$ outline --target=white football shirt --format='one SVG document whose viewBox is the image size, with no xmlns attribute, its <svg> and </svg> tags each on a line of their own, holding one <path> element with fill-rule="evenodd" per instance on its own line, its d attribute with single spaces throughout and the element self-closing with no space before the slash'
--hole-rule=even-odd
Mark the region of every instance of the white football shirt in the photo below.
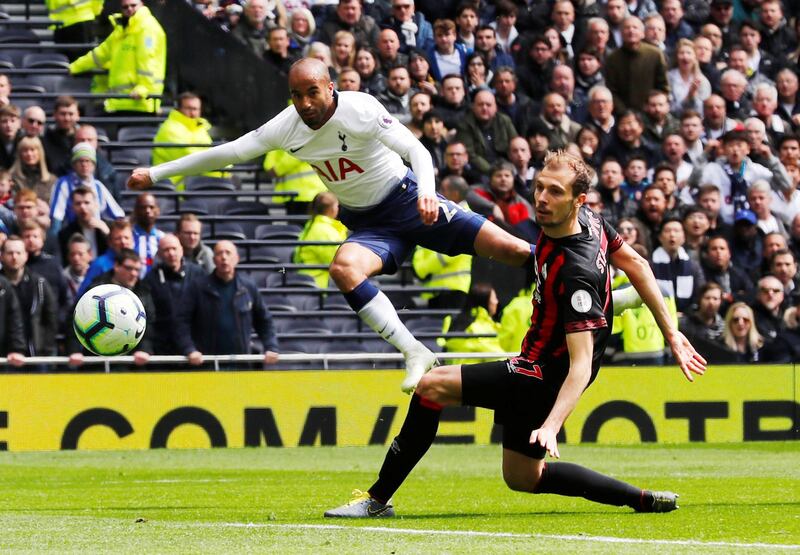
<svg viewBox="0 0 800 555">
<path fill-rule="evenodd" d="M 363 209 L 378 205 L 403 178 L 407 171 L 403 158 L 410 161 L 418 181 L 419 193 L 436 194 L 432 163 L 429 153 L 407 128 L 401 124 L 372 96 L 358 92 L 340 92 L 334 115 L 319 129 L 313 130 L 304 123 L 293 106 L 288 107 L 275 117 L 257 129 L 232 142 L 153 167 L 150 171 L 153 182 L 176 174 L 197 174 L 252 159 L 271 150 L 281 149 L 310 164 L 325 184 L 338 198 L 341 204 L 350 208 Z"/>
</svg>

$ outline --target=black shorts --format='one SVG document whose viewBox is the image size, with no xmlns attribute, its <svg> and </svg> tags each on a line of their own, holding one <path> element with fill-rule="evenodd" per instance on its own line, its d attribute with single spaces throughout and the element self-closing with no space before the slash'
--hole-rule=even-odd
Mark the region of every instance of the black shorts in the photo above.
<svg viewBox="0 0 800 555">
<path fill-rule="evenodd" d="M 540 366 L 523 359 L 515 358 L 510 360 L 466 365 L 462 365 L 461 373 L 462 381 L 462 401 L 464 405 L 480 407 L 493 410 L 495 415 L 494 422 L 503 426 L 502 447 L 536 459 L 544 459 L 546 452 L 540 445 L 531 445 L 529 441 L 531 432 L 543 425 L 555 402 L 558 391 L 543 381 Z"/>
</svg>

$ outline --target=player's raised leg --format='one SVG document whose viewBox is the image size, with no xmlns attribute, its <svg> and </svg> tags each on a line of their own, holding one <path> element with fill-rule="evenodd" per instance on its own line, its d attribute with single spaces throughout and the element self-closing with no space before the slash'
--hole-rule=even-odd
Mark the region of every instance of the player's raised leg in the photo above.
<svg viewBox="0 0 800 555">
<path fill-rule="evenodd" d="M 508 233 L 492 222 L 486 220 L 481 227 L 474 241 L 475 252 L 480 256 L 496 260 L 509 265 L 518 267 L 524 265 L 532 258 L 534 246 L 526 241 Z"/>
<path fill-rule="evenodd" d="M 404 354 L 406 366 L 406 376 L 401 385 L 401 389 L 407 393 L 413 391 L 422 376 L 436 364 L 435 356 L 431 351 L 415 338 L 402 322 L 390 300 L 375 285 L 368 281 L 369 277 L 380 272 L 383 266 L 381 258 L 372 251 L 357 243 L 347 242 L 339 248 L 330 267 L 330 275 L 352 308 L 368 326 Z"/>
<path fill-rule="evenodd" d="M 503 448 L 503 477 L 508 487 L 515 491 L 539 494 L 553 494 L 576 497 L 581 497 L 594 502 L 618 506 L 628 506 L 639 512 L 667 512 L 677 509 L 677 494 L 670 492 L 659 492 L 642 489 L 576 464 L 561 462 L 546 463 L 543 459 L 532 458 L 510 449 Z"/>
</svg>

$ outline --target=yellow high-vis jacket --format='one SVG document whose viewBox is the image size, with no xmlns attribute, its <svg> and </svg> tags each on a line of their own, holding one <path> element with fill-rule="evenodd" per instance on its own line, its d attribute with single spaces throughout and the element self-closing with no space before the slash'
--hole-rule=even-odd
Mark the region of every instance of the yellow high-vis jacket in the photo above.
<svg viewBox="0 0 800 555">
<path fill-rule="evenodd" d="M 213 141 L 209 133 L 211 125 L 205 118 L 189 118 L 177 109 L 173 109 L 159 128 L 153 140 L 154 144 L 163 143 L 204 144 L 211 145 Z M 174 160 L 204 149 L 206 147 L 160 147 L 154 146 L 152 153 L 152 165 L 157 165 Z M 183 190 L 184 186 L 184 176 L 177 175 L 169 179 L 176 184 L 176 189 Z M 225 173 L 217 171 L 211 171 L 202 175 L 217 177 L 223 177 Z"/>
<path fill-rule="evenodd" d="M 49 14 L 49 18 L 54 21 L 60 21 L 64 27 L 87 21 L 92 21 L 101 13 L 103 6 L 103 0 L 46 0 L 46 5 Z"/>
<path fill-rule="evenodd" d="M 299 237 L 300 241 L 344 241 L 347 236 L 347 228 L 339 221 L 324 215 L 316 215 L 307 222 Z M 338 247 L 337 245 L 310 245 L 297 247 L 294 254 L 294 262 L 305 264 L 321 264 L 328 265 L 332 261 Z M 318 287 L 323 288 L 328 287 L 329 275 L 328 270 L 303 270 L 299 272 L 313 276 Z"/>
<path fill-rule="evenodd" d="M 281 203 L 291 200 L 299 202 L 312 202 L 316 194 L 328 190 L 317 174 L 309 164 L 300 160 L 283 150 L 273 150 L 266 154 L 263 166 L 265 170 L 274 172 L 276 176 L 275 185 L 275 191 L 294 191 L 299 194 L 292 199 L 288 197 L 274 197 L 273 202 Z"/>
<path fill-rule="evenodd" d="M 142 6 L 129 20 L 125 27 L 120 22 L 121 14 L 116 14 L 110 17 L 114 29 L 107 39 L 88 53 L 74 61 L 70 66 L 70 72 L 74 74 L 96 69 L 108 69 L 108 88 L 106 92 L 124 94 L 137 93 L 141 98 L 106 99 L 105 104 L 106 112 L 127 111 L 135 111 L 149 113 L 159 113 L 161 103 L 160 99 L 148 99 L 147 95 L 159 95 L 163 94 L 166 65 L 166 36 L 161 26 L 146 6 Z"/>
</svg>

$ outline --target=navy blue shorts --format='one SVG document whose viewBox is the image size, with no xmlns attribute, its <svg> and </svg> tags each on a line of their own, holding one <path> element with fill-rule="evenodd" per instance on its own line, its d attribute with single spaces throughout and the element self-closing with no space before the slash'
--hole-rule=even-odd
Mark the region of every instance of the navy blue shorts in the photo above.
<svg viewBox="0 0 800 555">
<path fill-rule="evenodd" d="M 437 221 L 432 225 L 424 225 L 417 209 L 417 188 L 415 175 L 409 170 L 406 176 L 388 196 L 376 206 L 362 211 L 341 207 L 339 217 L 352 233 L 345 242 L 352 242 L 364 246 L 379 256 L 383 263 L 382 273 L 393 274 L 418 245 L 447 255 L 474 254 L 474 241 L 485 220 L 482 216 L 466 210 L 438 194 L 439 212 Z"/>
</svg>

